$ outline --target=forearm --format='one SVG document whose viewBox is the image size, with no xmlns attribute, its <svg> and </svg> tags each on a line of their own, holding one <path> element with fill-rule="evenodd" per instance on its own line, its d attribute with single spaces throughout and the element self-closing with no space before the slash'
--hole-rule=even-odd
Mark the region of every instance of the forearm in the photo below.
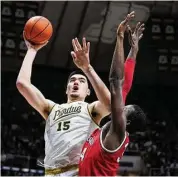
<svg viewBox="0 0 178 177">
<path fill-rule="evenodd" d="M 83 70 L 84 74 L 85 73 L 89 80 L 94 90 L 99 101 L 105 105 L 106 107 L 110 107 L 110 102 L 111 98 L 109 89 L 108 89 L 104 83 L 100 78 L 91 65 L 90 65 L 87 70 Z"/>
<path fill-rule="evenodd" d="M 28 49 L 28 50 L 22 64 L 17 80 L 18 81 L 24 81 L 31 82 L 31 77 L 32 65 L 37 52 L 33 49 Z"/>
<path fill-rule="evenodd" d="M 123 111 L 124 103 L 122 97 L 122 84 L 124 77 L 124 55 L 123 40 L 125 40 L 121 37 L 118 37 L 117 40 L 116 46 L 112 61 L 109 78 L 110 83 L 111 99 L 111 108 L 112 116 L 111 123 L 112 121 L 111 127 L 112 131 L 117 132 L 122 136 L 122 132 L 119 131 L 125 128 L 125 121 L 123 118 Z"/>
<path fill-rule="evenodd" d="M 138 51 L 137 49 L 131 48 L 127 57 L 127 59 L 131 59 L 136 60 L 136 58 Z"/>
<path fill-rule="evenodd" d="M 117 41 L 113 57 L 111 65 L 111 67 L 109 75 L 109 79 L 111 79 L 111 80 L 115 78 L 115 79 L 122 80 L 124 79 L 124 53 L 123 40 L 125 40 L 121 37 L 117 37 Z"/>
</svg>

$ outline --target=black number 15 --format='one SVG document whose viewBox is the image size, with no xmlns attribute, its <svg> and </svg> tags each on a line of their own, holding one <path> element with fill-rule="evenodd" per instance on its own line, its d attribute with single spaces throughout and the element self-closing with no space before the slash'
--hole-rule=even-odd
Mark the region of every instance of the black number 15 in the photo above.
<svg viewBox="0 0 178 177">
<path fill-rule="evenodd" d="M 66 130 L 68 130 L 70 127 L 70 121 L 63 121 L 65 122 L 60 122 L 58 123 L 58 127 L 57 131 Z"/>
</svg>

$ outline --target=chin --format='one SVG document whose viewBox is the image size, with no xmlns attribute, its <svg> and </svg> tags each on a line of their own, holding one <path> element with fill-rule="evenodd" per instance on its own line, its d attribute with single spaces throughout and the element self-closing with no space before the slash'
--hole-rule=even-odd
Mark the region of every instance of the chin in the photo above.
<svg viewBox="0 0 178 177">
<path fill-rule="evenodd" d="M 70 94 L 70 96 L 74 98 L 80 97 L 79 96 L 79 94 L 75 93 Z"/>
</svg>

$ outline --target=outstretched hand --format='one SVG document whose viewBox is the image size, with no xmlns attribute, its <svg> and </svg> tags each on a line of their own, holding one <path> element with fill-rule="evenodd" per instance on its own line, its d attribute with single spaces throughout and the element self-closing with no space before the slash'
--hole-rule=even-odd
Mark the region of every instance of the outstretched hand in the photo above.
<svg viewBox="0 0 178 177">
<path fill-rule="evenodd" d="M 127 25 L 127 29 L 129 36 L 129 42 L 132 48 L 137 50 L 138 52 L 138 45 L 139 41 L 143 36 L 143 31 L 145 30 L 144 26 L 145 25 L 140 23 L 140 22 L 138 22 L 134 31 L 132 33 L 132 31 L 129 25 Z"/>
<path fill-rule="evenodd" d="M 25 31 L 23 31 L 23 37 L 26 45 L 28 49 L 31 49 L 32 48 L 36 50 L 37 51 L 46 45 L 47 45 L 48 41 L 42 44 L 33 44 L 28 41 L 25 36 Z"/>
<path fill-rule="evenodd" d="M 135 12 L 133 11 L 127 15 L 124 21 L 122 21 L 118 27 L 117 31 L 117 35 L 123 38 L 124 38 L 124 34 L 127 28 L 127 25 L 129 21 L 135 17 Z"/>
<path fill-rule="evenodd" d="M 88 68 L 90 64 L 89 54 L 90 48 L 90 42 L 86 42 L 86 38 L 83 38 L 82 41 L 83 44 L 82 47 L 78 40 L 77 38 L 76 38 L 72 40 L 72 43 L 74 51 L 71 52 L 72 57 L 74 62 L 77 67 L 84 71 L 86 71 Z"/>
</svg>

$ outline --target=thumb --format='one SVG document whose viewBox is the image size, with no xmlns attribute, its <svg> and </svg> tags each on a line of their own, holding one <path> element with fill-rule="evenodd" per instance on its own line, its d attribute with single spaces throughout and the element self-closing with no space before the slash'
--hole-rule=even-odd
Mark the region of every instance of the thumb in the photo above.
<svg viewBox="0 0 178 177">
<path fill-rule="evenodd" d="M 75 52 L 73 51 L 71 51 L 71 55 L 73 59 L 76 59 L 77 58 Z"/>
<path fill-rule="evenodd" d="M 143 35 L 142 33 L 139 37 L 139 41 L 143 36 Z"/>
</svg>

